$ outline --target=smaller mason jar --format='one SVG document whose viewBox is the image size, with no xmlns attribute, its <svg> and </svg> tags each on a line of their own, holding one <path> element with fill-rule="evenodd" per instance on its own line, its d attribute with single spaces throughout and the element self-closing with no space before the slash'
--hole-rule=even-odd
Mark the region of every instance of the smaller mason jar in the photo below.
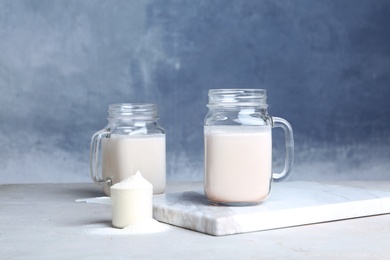
<svg viewBox="0 0 390 260">
<path fill-rule="evenodd" d="M 204 190 L 207 197 L 213 204 L 236 206 L 245 206 L 256 205 L 266 200 L 269 195 L 272 181 L 283 181 L 291 174 L 294 156 L 294 145 L 292 128 L 288 122 L 282 118 L 269 116 L 267 111 L 266 90 L 262 89 L 212 89 L 208 91 L 209 101 L 208 105 L 209 110 L 204 122 L 205 160 L 204 179 Z M 286 149 L 285 165 L 282 173 L 272 173 L 272 127 L 280 127 L 284 130 Z"/>
<path fill-rule="evenodd" d="M 158 119 L 157 106 L 154 104 L 145 104 L 123 103 L 121 104 L 113 104 L 109 106 L 108 115 L 108 125 L 103 129 L 95 133 L 91 138 L 90 155 L 90 171 L 92 180 L 97 184 L 102 186 L 106 195 L 110 195 L 110 186 L 119 182 L 139 171 L 145 179 L 153 185 L 153 194 L 164 193 L 166 184 L 166 142 L 164 129 L 157 123 Z M 99 148 L 101 142 L 101 158 L 102 174 L 99 175 L 98 170 Z"/>
</svg>

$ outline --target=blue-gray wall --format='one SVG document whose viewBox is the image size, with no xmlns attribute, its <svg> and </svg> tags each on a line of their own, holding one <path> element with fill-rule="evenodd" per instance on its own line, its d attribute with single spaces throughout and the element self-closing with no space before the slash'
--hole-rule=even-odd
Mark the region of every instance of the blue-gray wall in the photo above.
<svg viewBox="0 0 390 260">
<path fill-rule="evenodd" d="M 268 92 L 269 114 L 287 119 L 295 129 L 296 155 L 295 170 L 291 179 L 390 179 L 390 87 L 390 2 L 386 0 L 322 0 L 197 0 L 147 0 L 62 0 L 0 0 L 0 183 L 25 182 L 69 182 L 90 181 L 88 160 L 90 135 L 106 125 L 107 108 L 110 103 L 131 102 L 153 102 L 159 104 L 160 122 L 167 132 L 168 174 L 170 179 L 201 180 L 203 172 L 203 119 L 206 113 L 207 90 L 211 88 L 266 88 Z M 275 169 L 279 171 L 282 163 L 282 134 L 275 130 Z"/>
</svg>

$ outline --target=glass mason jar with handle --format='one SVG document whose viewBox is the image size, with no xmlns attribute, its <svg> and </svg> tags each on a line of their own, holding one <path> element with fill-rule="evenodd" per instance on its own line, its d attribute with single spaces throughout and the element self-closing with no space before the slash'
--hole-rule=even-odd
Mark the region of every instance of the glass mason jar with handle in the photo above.
<svg viewBox="0 0 390 260">
<path fill-rule="evenodd" d="M 90 155 L 90 169 L 91 177 L 95 183 L 102 186 L 105 193 L 110 196 L 110 186 L 123 180 L 139 171 L 145 179 L 149 181 L 153 186 L 153 194 L 164 193 L 166 182 L 166 148 L 165 131 L 157 122 L 158 118 L 157 107 L 155 104 L 144 104 L 123 103 L 109 105 L 108 125 L 103 129 L 95 133 L 91 138 Z M 102 174 L 98 173 L 99 148 L 101 142 L 101 156 Z"/>
<path fill-rule="evenodd" d="M 213 204 L 236 206 L 243 206 L 256 205 L 266 200 L 269 195 L 272 181 L 284 181 L 290 174 L 292 169 L 294 156 L 294 145 L 292 128 L 288 122 L 282 118 L 269 116 L 267 111 L 266 90 L 262 89 L 212 89 L 208 91 L 209 101 L 208 105 L 209 110 L 204 122 L 205 157 L 204 182 L 204 190 L 207 197 Z M 272 131 L 273 127 L 280 127 L 284 130 L 285 136 L 286 153 L 284 169 L 282 173 L 272 173 Z"/>
</svg>

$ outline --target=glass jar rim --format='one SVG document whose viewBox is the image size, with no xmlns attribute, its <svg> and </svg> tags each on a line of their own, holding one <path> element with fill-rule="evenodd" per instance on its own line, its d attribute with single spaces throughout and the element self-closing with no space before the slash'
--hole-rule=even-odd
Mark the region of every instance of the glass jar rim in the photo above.
<svg viewBox="0 0 390 260">
<path fill-rule="evenodd" d="M 241 88 L 243 89 L 237 88 L 222 88 L 220 89 L 209 89 L 209 94 L 212 93 L 244 93 L 242 92 L 251 93 L 263 93 L 265 96 L 266 94 L 266 89 L 257 89 Z"/>
<path fill-rule="evenodd" d="M 261 108 L 266 109 L 268 106 L 266 102 L 267 95 L 265 89 L 238 89 L 212 89 L 208 90 L 209 102 L 207 106 L 210 108 L 215 107 L 241 107 L 243 106 L 248 107 L 248 106 Z"/>
<path fill-rule="evenodd" d="M 149 103 L 118 103 L 109 105 L 108 114 L 109 114 L 108 119 L 129 119 L 152 120 L 157 120 L 158 118 L 157 105 Z"/>
</svg>

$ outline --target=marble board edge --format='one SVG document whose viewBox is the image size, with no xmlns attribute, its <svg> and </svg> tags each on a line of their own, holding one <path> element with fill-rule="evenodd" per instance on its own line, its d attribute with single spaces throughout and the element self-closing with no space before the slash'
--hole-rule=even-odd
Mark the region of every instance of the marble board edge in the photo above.
<svg viewBox="0 0 390 260">
<path fill-rule="evenodd" d="M 183 212 L 177 209 L 166 207 L 162 205 L 154 205 L 153 210 L 153 217 L 159 221 L 176 226 L 207 234 L 215 236 L 221 236 L 283 228 L 335 221 L 390 213 L 390 196 L 383 198 L 379 198 L 356 201 L 344 202 L 332 204 L 279 210 L 275 211 L 253 213 L 249 214 L 213 217 L 203 215 L 199 212 L 194 211 L 190 212 Z M 286 214 L 290 217 L 285 218 Z"/>
<path fill-rule="evenodd" d="M 228 235 L 251 232 L 270 230 L 274 229 L 292 227 L 336 221 L 347 220 L 364 217 L 386 214 L 390 214 L 390 197 L 385 197 L 358 201 L 344 202 L 332 204 L 306 207 L 262 213 L 255 213 L 251 215 L 238 215 L 233 217 L 239 228 L 228 230 L 224 227 L 226 224 L 223 219 L 216 219 L 218 223 L 216 230 L 208 230 L 207 233 L 215 236 Z M 287 214 L 289 218 L 284 218 Z"/>
</svg>

